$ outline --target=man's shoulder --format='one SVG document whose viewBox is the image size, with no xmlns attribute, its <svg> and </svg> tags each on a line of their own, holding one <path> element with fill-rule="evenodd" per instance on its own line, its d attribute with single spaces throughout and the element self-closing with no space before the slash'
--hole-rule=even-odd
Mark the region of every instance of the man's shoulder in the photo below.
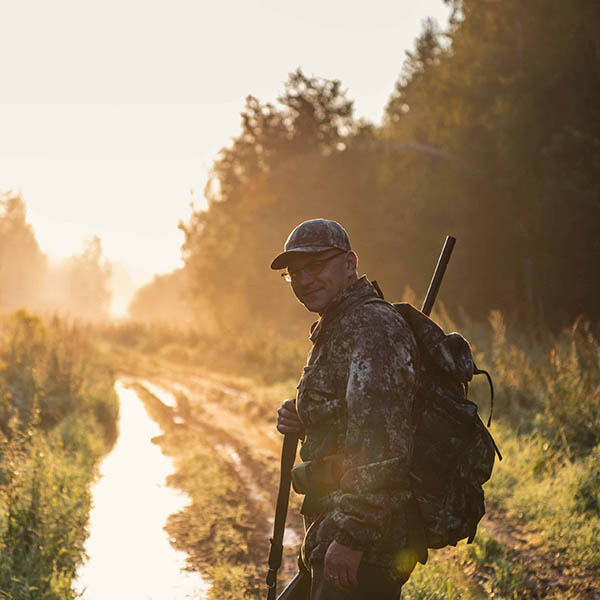
<svg viewBox="0 0 600 600">
<path fill-rule="evenodd" d="M 343 316 L 340 322 L 341 327 L 347 334 L 352 336 L 357 342 L 364 339 L 371 340 L 383 339 L 392 340 L 396 343 L 401 343 L 411 346 L 417 346 L 411 329 L 404 317 L 398 312 L 392 304 L 377 298 L 372 298 L 359 305 L 354 307 Z"/>
<path fill-rule="evenodd" d="M 362 303 L 353 307 L 342 316 L 341 322 L 346 327 L 350 326 L 383 328 L 391 326 L 394 328 L 410 329 L 406 321 L 393 305 L 386 301 L 376 297 L 372 297 L 367 299 Z"/>
</svg>

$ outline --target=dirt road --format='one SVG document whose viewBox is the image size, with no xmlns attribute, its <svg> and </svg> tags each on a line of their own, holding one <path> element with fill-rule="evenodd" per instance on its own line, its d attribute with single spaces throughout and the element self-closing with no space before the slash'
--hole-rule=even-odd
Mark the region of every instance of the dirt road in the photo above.
<svg viewBox="0 0 600 600">
<path fill-rule="evenodd" d="M 269 538 L 271 534 L 278 481 L 279 458 L 282 438 L 273 427 L 274 415 L 257 414 L 253 400 L 246 390 L 229 386 L 209 377 L 179 376 L 175 378 L 132 379 L 130 383 L 145 391 L 144 397 L 149 411 L 169 435 L 170 431 L 186 432 L 186 439 L 211 451 L 243 492 L 239 502 L 251 517 L 245 538 L 248 547 L 247 560 L 256 566 L 250 588 L 256 592 L 263 589 Z M 600 598 L 600 578 L 588 570 L 565 562 L 564 558 L 539 546 L 535 533 L 524 522 L 512 518 L 498 507 L 488 504 L 488 511 L 482 526 L 502 547 L 502 559 L 510 570 L 511 563 L 523 573 L 522 585 L 514 598 Z M 286 548 L 280 582 L 288 581 L 295 571 L 296 557 L 303 527 L 298 511 L 299 499 L 292 493 L 285 543 Z M 492 593 L 490 583 L 494 574 L 475 561 L 465 561 L 463 565 L 471 586 L 477 581 L 480 592 L 471 597 L 485 597 Z M 179 543 L 190 555 L 190 565 L 206 569 L 208 560 L 215 560 L 202 544 Z M 182 539 L 181 528 L 189 526 L 191 520 L 183 515 L 171 522 L 174 537 Z M 496 593 L 495 597 L 509 597 Z"/>
<path fill-rule="evenodd" d="M 249 590 L 267 589 L 264 580 L 278 486 L 279 466 L 282 438 L 273 428 L 272 422 L 267 426 L 258 420 L 250 418 L 239 406 L 248 400 L 245 393 L 207 379 L 192 377 L 183 380 L 136 378 L 128 378 L 128 384 L 137 390 L 151 416 L 160 424 L 165 434 L 156 440 L 167 454 L 174 454 L 176 465 L 182 439 L 212 454 L 212 459 L 219 463 L 227 478 L 242 492 L 237 501 L 239 508 L 250 522 L 231 523 L 232 528 L 240 526 L 244 529 L 244 544 L 247 548 L 247 561 L 255 566 Z M 177 547 L 189 553 L 189 566 L 205 571 L 213 566 L 216 554 L 206 551 L 212 540 L 205 539 L 203 544 L 185 544 L 183 532 L 197 516 L 192 505 L 169 521 L 168 531 L 177 542 Z M 280 590 L 297 570 L 297 555 L 302 537 L 303 527 L 297 498 L 292 497 L 284 539 L 284 558 L 279 578 Z M 194 491 L 187 488 L 184 482 L 184 490 L 194 498 Z M 172 482 L 179 486 L 183 483 L 175 477 Z M 211 515 L 203 515 L 207 521 Z"/>
</svg>

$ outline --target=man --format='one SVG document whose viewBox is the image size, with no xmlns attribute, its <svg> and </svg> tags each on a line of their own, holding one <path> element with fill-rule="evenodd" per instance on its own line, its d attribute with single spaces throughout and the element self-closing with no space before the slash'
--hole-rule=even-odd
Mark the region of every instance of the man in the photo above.
<svg viewBox="0 0 600 600">
<path fill-rule="evenodd" d="M 282 433 L 294 432 L 304 438 L 300 453 L 303 463 L 294 468 L 294 488 L 305 495 L 302 510 L 307 528 L 302 550 L 302 561 L 312 575 L 311 600 L 360 599 L 396 600 L 417 561 L 425 562 L 427 553 L 419 517 L 409 484 L 414 429 L 411 416 L 417 382 L 418 354 L 414 338 L 408 326 L 394 308 L 378 299 L 378 293 L 365 276 L 358 278 L 357 257 L 342 226 L 332 220 L 314 219 L 300 224 L 290 234 L 280 255 L 270 264 L 273 269 L 287 269 L 284 274 L 298 300 L 310 311 L 321 316 L 311 329 L 312 348 L 294 400 L 286 400 L 278 412 L 278 430 Z"/>
</svg>

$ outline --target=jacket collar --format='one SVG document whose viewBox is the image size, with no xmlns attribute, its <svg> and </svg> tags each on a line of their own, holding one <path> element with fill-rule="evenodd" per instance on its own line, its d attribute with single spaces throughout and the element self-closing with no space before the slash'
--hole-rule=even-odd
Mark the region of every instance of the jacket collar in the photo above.
<svg viewBox="0 0 600 600">
<path fill-rule="evenodd" d="M 338 320 L 338 318 L 352 307 L 363 302 L 370 297 L 377 297 L 377 292 L 364 274 L 354 283 L 339 294 L 331 303 L 318 321 L 311 326 L 310 340 L 314 344 L 324 328 Z"/>
</svg>

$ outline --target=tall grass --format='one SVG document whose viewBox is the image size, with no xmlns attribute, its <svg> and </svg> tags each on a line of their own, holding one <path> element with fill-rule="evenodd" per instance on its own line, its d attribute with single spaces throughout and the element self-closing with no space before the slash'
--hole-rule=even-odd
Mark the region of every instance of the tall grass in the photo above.
<svg viewBox="0 0 600 600">
<path fill-rule="evenodd" d="M 514 517 L 525 519 L 540 551 L 559 553 L 574 572 L 598 569 L 600 565 L 600 549 L 597 541 L 600 537 L 600 339 L 594 326 L 583 319 L 577 320 L 572 327 L 556 332 L 550 330 L 509 327 L 499 312 L 491 313 L 489 334 L 478 341 L 479 361 L 486 362 L 494 376 L 497 395 L 497 420 L 492 430 L 505 457 L 503 462 L 497 463 L 492 478 L 485 488 L 487 497 Z"/>
<path fill-rule="evenodd" d="M 505 417 L 522 430 L 532 431 L 546 439 L 552 448 L 571 457 L 589 454 L 600 442 L 600 343 L 597 332 L 590 323 L 582 319 L 577 320 L 573 326 L 553 335 L 546 331 L 542 336 L 533 336 L 531 332 L 520 331 L 513 336 L 519 341 L 510 341 L 506 325 L 500 313 L 493 312 L 490 319 L 492 329 L 491 344 L 491 358 L 496 381 L 503 404 Z"/>
<path fill-rule="evenodd" d="M 54 319 L 46 326 L 34 315 L 19 311 L 0 320 L 0 488 L 0 597 L 16 600 L 64 600 L 76 597 L 70 586 L 84 555 L 84 544 L 90 503 L 89 486 L 97 461 L 115 440 L 118 405 L 112 387 L 113 373 L 93 349 L 87 329 Z"/>
<path fill-rule="evenodd" d="M 305 361 L 307 350 L 307 329 L 304 336 L 292 339 L 279 336 L 250 324 L 244 329 L 240 329 L 234 337 L 202 333 L 193 329 L 179 329 L 173 326 L 159 325 L 152 326 L 141 322 L 126 322 L 96 327 L 98 335 L 112 354 L 118 353 L 120 362 L 126 368 L 129 364 L 132 371 L 136 371 L 140 360 L 154 360 L 155 364 L 169 362 L 190 367 L 201 366 L 206 369 L 223 373 L 234 373 L 241 376 L 248 376 L 262 383 L 275 383 L 297 377 Z"/>
</svg>

